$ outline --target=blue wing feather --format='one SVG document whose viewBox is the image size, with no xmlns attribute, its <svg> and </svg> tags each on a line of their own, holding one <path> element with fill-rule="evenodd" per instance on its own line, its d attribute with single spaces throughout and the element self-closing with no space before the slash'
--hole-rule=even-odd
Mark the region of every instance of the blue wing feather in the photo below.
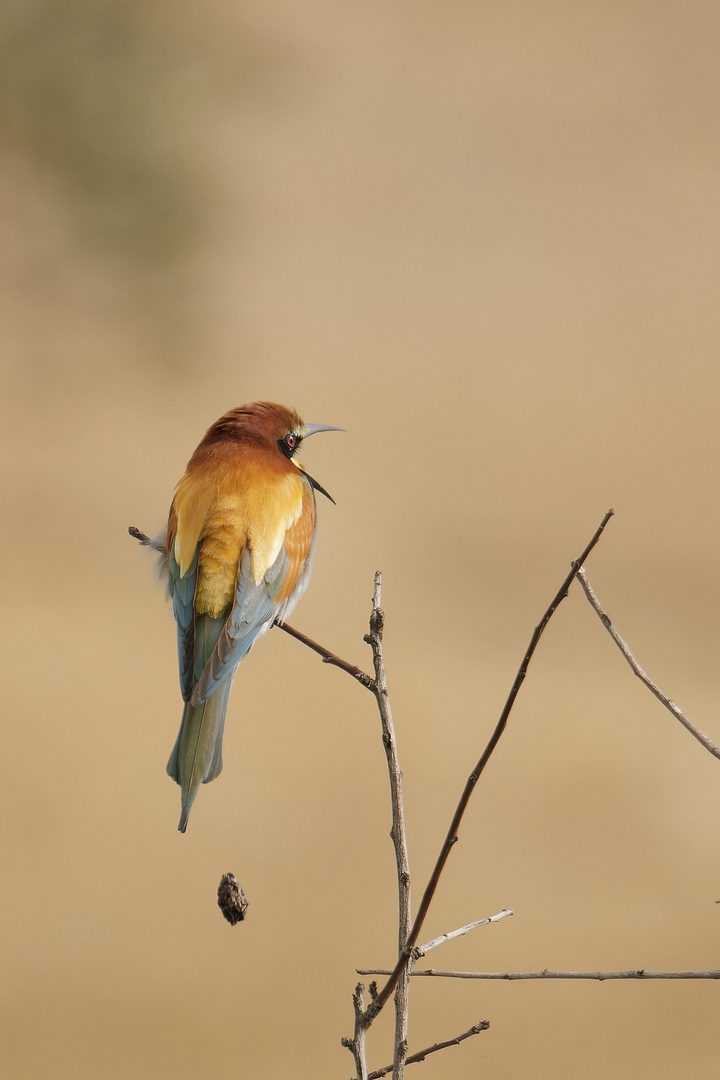
<svg viewBox="0 0 720 1080">
<path fill-rule="evenodd" d="M 208 699 L 226 678 L 230 676 L 258 638 L 270 628 L 279 609 L 278 599 L 288 568 L 288 558 L 283 547 L 274 563 L 265 574 L 260 583 L 256 584 L 252 574 L 250 548 L 246 546 L 241 557 L 233 606 L 213 651 L 192 693 L 192 703 L 196 705 Z"/>
<path fill-rule="evenodd" d="M 182 696 L 185 701 L 189 701 L 192 693 L 195 676 L 194 669 L 195 636 L 195 621 L 194 602 L 197 580 L 198 556 L 197 549 L 187 574 L 182 577 L 172 549 L 168 559 L 168 588 L 172 600 L 173 612 L 177 626 L 177 638 L 179 673 Z"/>
</svg>

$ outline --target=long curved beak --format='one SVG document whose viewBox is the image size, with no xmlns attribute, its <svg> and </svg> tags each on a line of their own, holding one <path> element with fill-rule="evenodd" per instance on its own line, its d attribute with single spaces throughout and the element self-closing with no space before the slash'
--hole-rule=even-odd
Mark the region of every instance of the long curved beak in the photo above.
<svg viewBox="0 0 720 1080">
<path fill-rule="evenodd" d="M 331 431 L 345 431 L 346 429 L 324 424 L 305 424 L 304 429 L 304 438 L 320 432 Z M 327 497 L 334 505 L 335 501 L 329 493 L 301 466 L 299 466 L 303 471 L 315 490 Z"/>
<path fill-rule="evenodd" d="M 309 424 L 304 424 L 304 438 L 314 434 L 326 431 L 339 431 L 344 432 L 346 429 L 329 425 L 321 424 Z"/>
</svg>

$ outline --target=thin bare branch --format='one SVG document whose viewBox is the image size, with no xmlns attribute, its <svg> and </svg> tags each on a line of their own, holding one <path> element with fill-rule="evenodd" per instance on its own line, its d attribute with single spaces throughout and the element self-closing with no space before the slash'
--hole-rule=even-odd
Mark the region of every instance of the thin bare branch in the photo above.
<svg viewBox="0 0 720 1080">
<path fill-rule="evenodd" d="M 573 579 L 599 540 L 614 511 L 610 508 L 580 556 L 572 562 L 570 570 L 534 631 L 495 729 L 482 755 L 468 779 L 455 811 L 436 863 L 420 903 L 417 914 L 405 946 L 388 980 L 375 999 L 368 1007 L 368 1013 L 376 1016 L 387 1000 L 406 965 L 407 960 L 416 944 L 441 875 L 453 846 L 457 843 L 460 824 L 475 787 L 506 727 L 508 719 L 518 693 L 526 676 L 528 667 L 544 629 L 557 608 L 567 594 Z"/>
<path fill-rule="evenodd" d="M 353 1001 L 355 1020 L 353 1038 L 341 1038 L 341 1044 L 351 1051 L 355 1062 L 356 1074 L 355 1080 L 368 1080 L 365 1047 L 367 1029 L 368 1025 L 365 1020 L 364 993 L 364 985 L 359 983 L 356 987 L 353 996 Z"/>
<path fill-rule="evenodd" d="M 620 980 L 720 980 L 720 969 L 676 971 L 670 970 L 637 969 L 614 971 L 555 971 L 547 969 L 529 972 L 483 972 L 446 970 L 429 968 L 412 971 L 411 978 L 427 977 L 481 980 L 511 981 L 544 979 L 567 980 L 592 980 L 597 981 Z M 385 976 L 389 974 L 389 969 L 373 969 L 362 973 Z"/>
<path fill-rule="evenodd" d="M 676 703 L 671 700 L 644 671 L 604 610 L 582 567 L 577 576 L 588 600 L 634 673 L 652 693 L 672 714 L 704 747 L 714 757 L 720 759 L 720 748 L 686 716 Z"/>
<path fill-rule="evenodd" d="M 346 672 L 372 692 L 376 693 L 375 681 L 367 674 L 356 666 L 342 659 L 298 630 L 286 623 L 276 621 L 274 625 L 305 645 L 322 657 L 324 663 L 340 668 Z"/>
<path fill-rule="evenodd" d="M 442 934 L 424 945 L 416 947 L 413 951 L 413 960 L 421 959 L 427 952 L 448 941 L 465 935 L 474 929 L 483 925 L 488 925 L 500 921 L 505 918 L 514 914 L 512 910 L 504 909 L 502 911 L 492 916 L 483 918 L 472 922 L 456 930 Z"/>
<path fill-rule="evenodd" d="M 494 923 L 514 914 L 511 909 L 504 909 L 495 915 L 472 922 L 456 930 L 443 934 L 421 946 L 416 946 L 412 951 L 409 971 L 414 963 L 425 956 L 427 952 L 451 940 L 465 935 L 476 928 Z M 390 970 L 368 969 L 356 969 L 356 973 L 362 975 L 390 975 Z"/>
<path fill-rule="evenodd" d="M 369 633 L 364 639 L 371 647 L 375 674 L 374 687 L 381 720 L 383 745 L 386 756 L 390 786 L 392 817 L 391 836 L 395 854 L 398 889 L 398 954 L 402 955 L 410 930 L 411 916 L 410 873 L 405 824 L 402 780 L 384 662 L 383 637 L 385 615 L 381 605 L 382 576 L 378 570 L 375 574 Z M 402 1080 L 407 1052 L 409 997 L 408 964 L 398 978 L 395 990 L 395 1040 L 393 1060 L 393 1080 Z"/>
<path fill-rule="evenodd" d="M 394 846 L 398 886 L 398 953 L 402 954 L 408 934 L 411 920 L 410 897 L 410 877 L 402 789 L 402 775 L 399 764 L 392 714 L 387 686 L 383 648 L 384 613 L 381 606 L 382 579 L 379 570 L 375 575 L 369 632 L 363 640 L 371 646 L 375 675 L 374 679 L 336 656 L 301 633 L 286 625 L 278 624 L 284 630 L 321 655 L 324 661 L 340 667 L 373 692 L 377 702 L 381 720 L 383 746 L 385 750 L 390 784 L 392 815 L 391 838 Z M 370 985 L 371 1003 L 367 1010 L 363 1008 L 363 987 L 359 984 L 353 996 L 355 1015 L 355 1028 L 353 1038 L 343 1039 L 343 1043 L 354 1055 L 358 1080 L 365 1080 L 364 1049 L 366 1033 L 378 1011 L 373 1009 L 377 995 L 376 986 Z M 395 1005 L 396 1018 L 393 1063 L 393 1080 L 402 1080 L 407 1053 L 408 1009 L 409 980 L 407 967 L 396 982 Z"/>
<path fill-rule="evenodd" d="M 489 1029 L 489 1021 L 483 1020 L 461 1034 L 449 1040 L 435 1044 L 406 1058 L 405 1064 L 412 1064 L 424 1061 L 428 1055 L 444 1049 L 456 1045 L 481 1032 Z M 369 1073 L 368 1080 L 377 1080 L 386 1075 L 392 1070 L 393 1066 L 389 1065 L 381 1069 Z"/>
</svg>

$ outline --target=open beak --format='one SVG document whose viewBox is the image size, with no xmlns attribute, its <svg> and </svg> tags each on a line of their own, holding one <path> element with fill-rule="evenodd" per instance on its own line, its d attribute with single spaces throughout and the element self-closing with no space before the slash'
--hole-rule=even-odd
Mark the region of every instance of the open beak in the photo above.
<svg viewBox="0 0 720 1080">
<path fill-rule="evenodd" d="M 320 424 L 304 424 L 304 437 L 327 431 L 346 431 L 344 429 L 330 425 Z M 335 505 L 335 501 L 329 493 L 303 468 L 303 471 L 315 490 L 319 492 L 329 499 Z"/>
</svg>

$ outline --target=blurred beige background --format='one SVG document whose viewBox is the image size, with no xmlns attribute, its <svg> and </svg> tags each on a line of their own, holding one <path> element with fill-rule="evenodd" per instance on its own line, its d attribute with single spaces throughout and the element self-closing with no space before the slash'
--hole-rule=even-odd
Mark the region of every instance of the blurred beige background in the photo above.
<svg viewBox="0 0 720 1080">
<path fill-rule="evenodd" d="M 354 968 L 392 961 L 396 907 L 385 765 L 371 696 L 277 631 L 246 662 L 232 692 L 223 777 L 200 792 L 186 837 L 175 832 L 180 794 L 163 772 L 180 717 L 173 624 L 149 559 L 127 535 L 127 525 L 159 528 L 184 464 L 208 425 L 230 406 L 264 398 L 295 405 L 306 419 L 344 426 L 348 434 L 312 440 L 303 460 L 338 502 L 322 502 L 314 581 L 292 622 L 356 663 L 370 664 L 363 641 L 375 568 L 384 570 L 388 670 L 403 768 L 416 903 L 463 784 L 494 724 L 532 630 L 569 565 L 610 505 L 618 512 L 587 568 L 602 600 L 650 673 L 715 740 L 720 740 L 719 414 L 720 266 L 720 7 L 705 0 L 572 4 L 249 0 L 244 4 L 9 0 L 0 31 L 0 148 L 4 674 L 1 1073 L 14 1078 L 177 1080 L 208 1076 L 349 1078 Z M 501 745 L 476 793 L 426 928 L 426 939 L 508 906 L 516 916 L 435 952 L 432 965 L 484 970 L 717 967 L 720 924 L 720 766 L 639 686 L 576 587 L 548 628 Z M 719 1071 L 718 984 L 422 982 L 413 984 L 411 1051 L 490 1019 L 491 1031 L 413 1068 L 419 1077 L 715 1078 Z M 231 930 L 214 904 L 220 874 L 236 872 L 251 902 L 248 922 Z M 369 1038 L 371 1068 L 390 1060 L 387 1020 Z"/>
</svg>

